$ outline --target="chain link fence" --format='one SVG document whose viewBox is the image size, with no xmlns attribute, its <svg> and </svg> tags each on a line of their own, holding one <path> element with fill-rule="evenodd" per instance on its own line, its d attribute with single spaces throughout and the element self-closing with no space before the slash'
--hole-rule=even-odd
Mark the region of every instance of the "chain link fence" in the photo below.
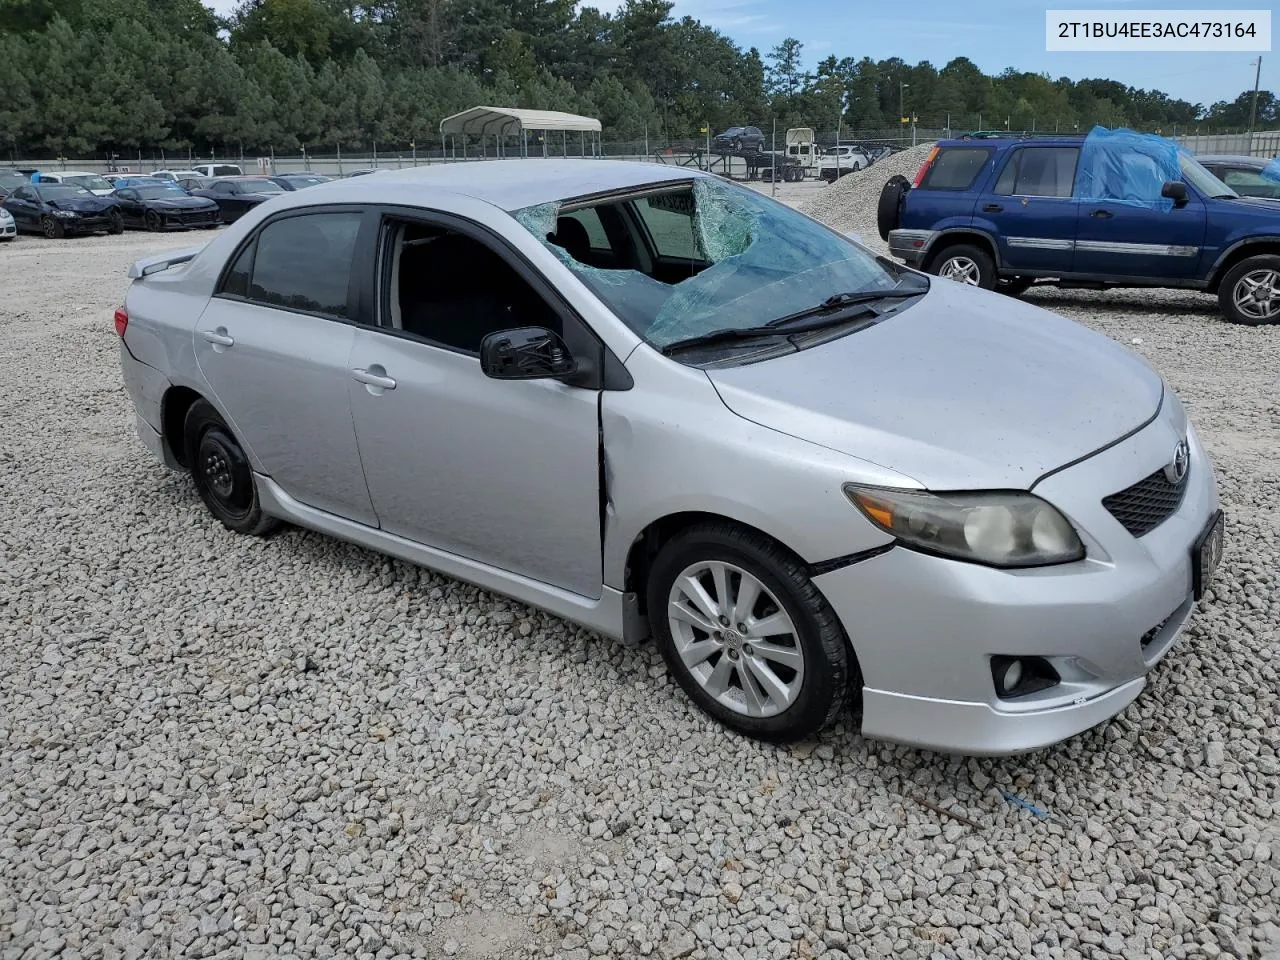
<svg viewBox="0 0 1280 960">
<path fill-rule="evenodd" d="M 822 163 L 850 150 L 860 150 L 869 161 L 916 144 L 978 132 L 1028 136 L 1083 135 L 1095 124 L 980 114 L 924 118 L 908 116 L 908 122 L 849 125 L 829 122 L 770 119 L 744 126 L 753 133 L 738 147 L 716 139 L 717 130 L 709 129 L 694 136 L 671 138 L 656 133 L 637 138 L 595 140 L 574 134 L 528 132 L 524 138 L 433 137 L 430 141 L 378 142 L 350 146 L 324 145 L 286 151 L 249 149 L 237 144 L 202 150 L 147 147 L 67 158 L 48 152 L 11 153 L 10 165 L 22 170 L 79 170 L 95 173 L 190 169 L 195 164 L 218 162 L 238 164 L 246 174 L 309 171 L 330 176 L 346 176 L 361 170 L 388 169 L 506 157 L 589 157 L 654 162 L 695 167 L 739 178 L 770 178 L 780 168 L 798 164 L 815 177 Z M 1214 130 L 1208 124 L 1145 128 L 1145 132 L 1168 136 L 1193 152 L 1251 155 L 1270 158 L 1280 154 L 1280 131 Z"/>
</svg>

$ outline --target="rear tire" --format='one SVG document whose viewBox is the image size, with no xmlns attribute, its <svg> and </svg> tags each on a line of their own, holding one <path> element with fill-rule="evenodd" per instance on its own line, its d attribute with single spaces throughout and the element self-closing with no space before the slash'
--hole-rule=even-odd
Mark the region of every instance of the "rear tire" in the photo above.
<svg viewBox="0 0 1280 960">
<path fill-rule="evenodd" d="M 902 175 L 895 175 L 888 180 L 882 189 L 877 207 L 877 225 L 881 239 L 887 241 L 890 231 L 898 229 L 901 221 L 901 212 L 903 199 L 912 186 Z"/>
<path fill-rule="evenodd" d="M 977 246 L 966 244 L 956 244 L 944 248 L 933 256 L 927 268 L 928 273 L 968 285 L 975 286 L 990 290 L 995 289 L 998 278 L 994 262 L 989 254 Z"/>
<path fill-rule="evenodd" d="M 860 676 L 835 612 L 812 582 L 804 565 L 778 544 L 756 532 L 723 521 L 696 526 L 677 535 L 661 548 L 650 572 L 647 600 L 653 634 L 671 672 L 690 698 L 705 712 L 732 730 L 762 740 L 784 742 L 810 737 L 834 721 L 848 700 L 850 689 L 861 690 Z"/>
<path fill-rule="evenodd" d="M 226 527 L 234 532 L 255 536 L 263 536 L 277 528 L 280 521 L 262 512 L 251 467 L 237 439 L 215 409 L 206 400 L 196 400 L 186 414 L 184 426 L 186 460 L 199 496 L 210 512 Z"/>
<path fill-rule="evenodd" d="M 1259 255 L 1244 259 L 1228 270 L 1221 280 L 1218 292 L 1220 307 L 1225 319 L 1232 323 L 1251 326 L 1269 325 L 1280 323 L 1280 255 Z"/>
</svg>

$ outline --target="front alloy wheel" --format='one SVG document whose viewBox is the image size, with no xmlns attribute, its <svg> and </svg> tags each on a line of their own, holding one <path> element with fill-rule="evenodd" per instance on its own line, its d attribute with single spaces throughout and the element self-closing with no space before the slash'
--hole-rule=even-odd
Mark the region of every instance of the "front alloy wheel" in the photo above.
<svg viewBox="0 0 1280 960">
<path fill-rule="evenodd" d="M 773 716 L 786 710 L 795 700 L 804 680 L 804 656 L 794 624 L 777 599 L 759 579 L 733 564 L 719 561 L 701 561 L 689 566 L 678 576 L 669 593 L 669 625 L 678 654 L 696 683 L 724 707 L 750 717 Z"/>
<path fill-rule="evenodd" d="M 788 741 L 812 736 L 835 720 L 852 692 L 860 693 L 861 682 L 853 655 L 834 610 L 810 579 L 809 570 L 794 554 L 761 533 L 726 521 L 697 525 L 673 536 L 659 551 L 648 574 L 646 605 L 654 635 L 668 668 L 683 690 L 701 709 L 732 730 L 765 740 Z"/>
<path fill-rule="evenodd" d="M 1280 322 L 1280 256 L 1258 256 L 1244 261 L 1233 268 L 1224 279 L 1220 291 L 1220 302 L 1227 320 L 1246 325 L 1265 325 Z"/>
<path fill-rule="evenodd" d="M 55 218 L 51 216 L 47 216 L 42 219 L 42 230 L 43 236 L 50 239 L 54 239 L 63 237 L 65 232 L 62 224 Z"/>
<path fill-rule="evenodd" d="M 144 224 L 147 230 L 154 232 L 158 232 L 162 227 L 162 219 L 159 213 L 153 210 L 147 210 L 144 216 Z"/>
</svg>

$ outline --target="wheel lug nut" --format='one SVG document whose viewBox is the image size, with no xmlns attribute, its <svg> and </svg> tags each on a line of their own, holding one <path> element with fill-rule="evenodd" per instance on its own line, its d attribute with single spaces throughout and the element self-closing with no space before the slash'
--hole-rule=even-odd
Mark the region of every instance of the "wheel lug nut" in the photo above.
<svg viewBox="0 0 1280 960">
<path fill-rule="evenodd" d="M 728 626 L 729 622 L 728 618 L 722 615 L 718 619 L 721 626 Z"/>
</svg>

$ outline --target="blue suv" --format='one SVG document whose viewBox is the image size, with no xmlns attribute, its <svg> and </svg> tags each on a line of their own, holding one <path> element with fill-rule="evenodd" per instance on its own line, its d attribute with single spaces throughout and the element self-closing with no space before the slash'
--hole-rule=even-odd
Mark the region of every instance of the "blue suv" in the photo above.
<svg viewBox="0 0 1280 960">
<path fill-rule="evenodd" d="M 1154 187 L 1161 196 L 1145 200 L 1080 198 L 1078 169 L 1085 138 L 1013 138 L 976 136 L 938 142 L 918 172 L 913 185 L 898 175 L 885 184 L 878 203 L 878 227 L 893 256 L 935 275 L 1017 295 L 1038 280 L 1052 281 L 1067 288 L 1164 287 L 1194 289 L 1217 294 L 1226 320 L 1251 325 L 1280 323 L 1280 208 L 1272 201 L 1240 197 L 1187 153 L 1177 152 L 1175 169 L 1181 175 Z M 1123 139 L 1105 146 L 1109 168 L 1119 172 L 1152 167 L 1149 156 L 1129 149 Z"/>
</svg>

